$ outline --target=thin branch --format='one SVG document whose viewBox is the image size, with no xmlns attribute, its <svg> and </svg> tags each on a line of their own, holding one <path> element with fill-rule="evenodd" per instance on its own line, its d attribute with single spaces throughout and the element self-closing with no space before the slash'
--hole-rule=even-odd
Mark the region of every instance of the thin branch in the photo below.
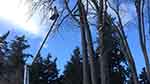
<svg viewBox="0 0 150 84">
<path fill-rule="evenodd" d="M 143 42 L 146 47 L 146 40 L 145 31 L 144 18 L 144 10 L 145 0 L 143 0 L 142 3 L 141 15 L 142 21 L 141 21 L 143 32 L 142 31 L 143 37 Z"/>
<path fill-rule="evenodd" d="M 99 8 L 97 0 L 91 0 L 91 1 L 94 5 L 97 11 L 99 11 Z"/>
<path fill-rule="evenodd" d="M 120 28 L 123 29 L 123 25 L 121 19 L 119 12 L 119 10 L 117 10 L 111 6 L 110 2 L 108 0 L 108 4 L 109 6 L 116 14 L 117 15 Z M 118 7 L 117 9 L 119 9 Z"/>
<path fill-rule="evenodd" d="M 149 32 L 149 36 L 150 34 L 150 0 L 147 0 L 147 10 L 148 14 L 147 12 L 148 20 Z"/>
<path fill-rule="evenodd" d="M 62 18 L 62 19 L 57 26 L 58 29 L 60 26 L 65 20 L 75 9 L 77 6 L 77 2 L 76 4 L 72 9 L 70 12 L 72 12 L 70 13 L 69 13 Z M 73 13 L 72 16 L 74 16 Z"/>
<path fill-rule="evenodd" d="M 93 10 L 97 10 L 95 8 L 89 0 L 89 5 L 91 6 Z"/>
<path fill-rule="evenodd" d="M 150 81 L 150 68 L 149 63 L 150 65 L 147 51 L 146 44 L 146 39 L 145 38 L 147 37 L 145 37 L 144 22 L 144 15 L 143 11 L 144 7 L 144 1 L 142 0 L 136 0 L 135 2 L 135 6 L 138 19 L 138 27 L 139 33 L 140 45 L 144 56 L 146 68 L 147 70 L 146 76 L 147 74 L 148 81 Z"/>
<path fill-rule="evenodd" d="M 74 16 L 73 16 L 72 12 L 69 7 L 68 4 L 67 0 L 64 0 L 64 5 L 65 3 L 66 8 L 70 14 L 73 19 L 79 24 L 80 24 L 79 20 Z M 77 1 L 76 4 L 77 6 Z"/>
<path fill-rule="evenodd" d="M 126 38 L 125 33 L 123 29 L 124 29 L 121 19 L 119 12 L 119 8 L 119 4 L 116 6 L 118 6 L 117 10 L 118 9 L 117 11 L 116 9 L 112 7 L 109 1 L 108 0 L 108 4 L 111 9 L 116 13 L 119 23 L 118 26 L 120 27 L 117 27 L 113 22 L 113 24 L 115 27 L 121 39 L 122 43 L 124 47 L 125 53 L 127 53 L 128 62 L 129 62 L 131 69 L 131 71 L 134 83 L 137 84 L 138 84 L 138 80 L 137 75 L 135 63 L 131 52 L 129 47 L 128 42 Z"/>
</svg>

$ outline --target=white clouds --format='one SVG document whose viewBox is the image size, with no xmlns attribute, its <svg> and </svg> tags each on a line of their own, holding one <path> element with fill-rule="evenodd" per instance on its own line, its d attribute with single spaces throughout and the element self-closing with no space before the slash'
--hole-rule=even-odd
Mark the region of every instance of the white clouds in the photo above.
<svg viewBox="0 0 150 84">
<path fill-rule="evenodd" d="M 134 20 L 135 18 L 135 14 L 136 16 L 135 10 L 134 3 L 121 2 L 119 8 L 119 14 L 120 14 L 123 25 L 128 24 L 128 22 L 130 22 Z M 117 16 L 114 11 L 110 8 L 108 8 L 108 14 L 109 12 L 112 16 L 117 17 Z M 116 4 L 111 2 L 111 6 L 114 8 L 117 8 L 115 6 Z M 117 19 L 117 21 L 118 21 L 118 20 Z"/>
<path fill-rule="evenodd" d="M 32 4 L 30 3 L 26 4 L 26 5 L 24 4 L 25 0 L 20 1 L 22 0 L 0 0 L 0 17 L 8 20 L 13 24 L 18 27 L 15 28 L 21 30 L 22 30 L 32 34 L 37 35 L 40 33 L 40 29 L 35 20 L 36 19 L 31 19 L 28 21 L 27 21 L 29 13 L 31 13 Z M 27 0 L 29 1 L 31 0 Z M 20 3 L 21 2 L 23 3 Z"/>
<path fill-rule="evenodd" d="M 120 12 L 119 12 L 122 18 L 123 25 L 124 24 L 125 24 L 134 19 L 133 15 L 135 15 L 134 11 L 135 13 L 134 5 L 132 4 L 126 3 L 122 3 L 120 6 Z"/>
</svg>

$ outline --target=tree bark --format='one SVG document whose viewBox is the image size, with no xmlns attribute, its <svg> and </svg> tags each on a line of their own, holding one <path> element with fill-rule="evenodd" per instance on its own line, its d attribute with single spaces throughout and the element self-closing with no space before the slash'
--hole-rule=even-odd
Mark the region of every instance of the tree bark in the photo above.
<svg viewBox="0 0 150 84">
<path fill-rule="evenodd" d="M 144 15 L 143 11 L 144 5 L 144 0 L 140 1 L 142 0 L 136 0 L 135 3 L 136 10 L 138 19 L 138 25 L 139 33 L 140 45 L 144 56 L 146 68 L 147 70 L 147 74 L 146 72 L 149 83 L 150 81 L 150 64 L 147 51 L 146 46 L 146 41 L 145 37 L 146 39 L 145 35 L 144 20 Z"/>
<path fill-rule="evenodd" d="M 22 84 L 23 82 L 22 83 L 23 79 L 22 81 L 22 75 L 19 67 L 18 69 L 17 67 L 16 72 L 16 84 Z"/>
<path fill-rule="evenodd" d="M 123 29 L 124 29 L 122 23 L 121 18 L 119 14 L 119 5 L 117 9 L 117 10 L 110 6 L 109 1 L 108 3 L 110 8 L 116 13 L 118 20 L 119 24 L 118 22 L 117 27 L 116 24 L 113 23 L 113 26 L 115 26 L 115 28 L 117 31 L 121 39 L 121 44 L 123 47 L 123 51 L 125 52 L 123 52 L 127 59 L 129 64 L 129 66 L 131 70 L 131 75 L 133 79 L 134 84 L 139 84 L 138 78 L 137 75 L 135 63 L 130 49 L 128 43 L 127 39 L 126 38 L 125 33 Z"/>
<path fill-rule="evenodd" d="M 78 6 L 79 6 L 80 17 L 82 17 L 81 20 L 82 18 L 81 23 L 83 21 L 85 32 L 86 37 L 87 41 L 87 46 L 89 54 L 90 69 L 91 73 L 91 80 L 92 84 L 97 84 L 97 80 L 95 67 L 94 63 L 95 65 L 94 60 L 94 58 L 95 54 L 92 42 L 92 37 L 88 22 L 86 13 L 83 5 L 81 1 L 82 0 L 79 0 Z"/>
<path fill-rule="evenodd" d="M 88 60 L 87 47 L 86 38 L 85 34 L 85 30 L 84 26 L 83 17 L 81 16 L 83 16 L 81 12 L 80 15 L 80 25 L 81 39 L 82 52 L 83 62 L 83 84 L 90 84 L 89 80 L 88 69 Z M 79 9 L 80 11 L 80 8 Z"/>
<path fill-rule="evenodd" d="M 101 48 L 100 51 L 101 53 L 99 61 L 100 61 L 100 70 L 101 74 L 100 72 L 101 80 L 101 84 L 110 84 L 109 69 L 108 57 L 109 57 L 107 53 L 105 55 L 104 52 L 111 47 L 111 45 L 109 46 L 110 45 L 106 43 L 110 40 L 108 39 L 106 39 L 107 32 L 109 29 L 106 25 L 106 9 L 107 11 L 106 7 L 106 3 L 105 5 L 106 0 L 100 0 L 100 7 L 101 8 L 97 9 L 97 18 L 98 16 L 97 21 L 98 19 L 97 26 L 98 24 L 97 29 L 99 33 L 100 43 L 99 43 Z"/>
<path fill-rule="evenodd" d="M 117 28 L 116 27 L 118 34 L 119 32 L 120 39 L 121 37 L 121 42 L 123 46 L 124 54 L 125 54 L 129 64 L 129 66 L 131 70 L 131 74 L 133 79 L 134 84 L 139 84 L 137 75 L 135 63 L 133 57 L 131 53 L 131 51 L 128 44 L 127 39 L 126 39 L 124 31 Z"/>
</svg>

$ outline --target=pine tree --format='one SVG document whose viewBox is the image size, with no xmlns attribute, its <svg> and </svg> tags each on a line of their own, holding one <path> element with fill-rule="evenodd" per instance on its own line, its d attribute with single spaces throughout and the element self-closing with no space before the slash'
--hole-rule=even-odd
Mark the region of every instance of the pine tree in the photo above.
<svg viewBox="0 0 150 84">
<path fill-rule="evenodd" d="M 97 51 L 96 56 L 97 54 L 96 59 L 101 59 L 102 61 L 101 57 L 101 53 L 102 54 L 107 57 L 105 57 L 105 58 L 107 62 L 107 72 L 109 77 L 109 81 L 108 79 L 106 80 L 112 83 L 113 82 L 115 84 L 123 84 L 127 82 L 127 78 L 129 78 L 130 74 L 130 69 L 129 71 L 127 60 L 125 55 L 122 50 L 123 46 L 122 48 L 122 45 L 120 41 L 120 38 L 118 34 L 115 30 L 114 25 L 113 27 L 112 23 L 110 23 L 106 25 L 108 29 L 105 28 L 105 30 L 104 35 L 105 35 L 103 39 L 104 39 L 103 41 L 105 45 L 106 46 L 102 45 L 104 46 L 99 45 L 97 48 L 96 53 Z M 97 68 L 99 67 L 100 69 L 103 68 L 99 66 L 101 66 L 101 62 L 98 62 L 98 60 L 96 60 L 96 64 Z M 100 52 L 100 51 L 102 47 L 106 50 L 102 52 Z M 99 82 L 101 81 L 101 77 L 99 76 L 98 75 L 99 81 Z M 113 21 L 113 18 L 111 17 L 108 18 L 112 21 Z M 101 72 L 97 71 L 97 73 L 101 74 Z M 98 68 L 97 70 L 99 70 Z M 105 74 L 104 72 L 103 74 Z"/>
<path fill-rule="evenodd" d="M 9 60 L 10 63 L 9 63 L 11 67 L 12 67 L 14 72 L 15 72 L 15 84 L 22 84 L 23 82 L 23 74 L 24 70 L 25 58 L 29 57 L 30 55 L 25 53 L 24 50 L 30 47 L 27 42 L 27 40 L 25 40 L 25 36 L 19 36 L 21 37 L 17 36 L 16 37 L 14 41 L 13 39 L 11 44 L 10 42 L 10 51 L 9 55 L 10 53 Z"/>
<path fill-rule="evenodd" d="M 144 68 L 143 67 L 142 71 L 139 76 L 140 82 L 140 84 L 149 84 L 148 77 L 147 79 L 146 69 Z"/>
<path fill-rule="evenodd" d="M 7 56 L 8 48 L 8 41 L 7 43 L 6 38 L 7 38 L 9 34 L 9 30 L 7 33 L 1 36 L 0 37 L 0 66 L 2 66 L 5 60 L 3 59 L 7 57 L 6 54 Z"/>
<path fill-rule="evenodd" d="M 8 47 L 8 42 L 6 40 L 9 34 L 9 32 L 5 33 L 4 35 L 0 36 L 0 83 L 1 83 L 5 84 L 3 83 L 8 84 L 9 79 L 8 78 L 8 71 L 9 71 L 7 62 L 9 50 Z"/>
<path fill-rule="evenodd" d="M 80 57 L 80 51 L 78 47 L 74 50 L 74 51 L 72 55 L 71 54 L 71 59 L 67 64 L 65 67 L 64 74 L 63 84 L 82 84 L 82 69 Z"/>
<path fill-rule="evenodd" d="M 43 59 L 40 55 L 38 61 L 34 63 L 34 64 L 30 66 L 30 83 L 33 84 L 58 84 L 59 80 L 58 79 L 58 72 L 60 71 L 58 71 L 56 63 L 57 59 L 52 60 L 52 56 L 49 54 L 46 59 Z"/>
</svg>

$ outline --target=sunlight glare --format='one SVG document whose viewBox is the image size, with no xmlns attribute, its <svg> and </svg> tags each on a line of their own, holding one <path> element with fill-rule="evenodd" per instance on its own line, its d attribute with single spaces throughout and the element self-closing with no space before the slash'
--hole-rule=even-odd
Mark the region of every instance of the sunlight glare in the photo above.
<svg viewBox="0 0 150 84">
<path fill-rule="evenodd" d="M 36 24 L 34 19 L 29 19 L 31 20 L 27 21 L 30 11 L 31 13 L 32 3 L 29 3 L 25 5 L 24 2 L 24 1 L 28 1 L 26 0 L 21 0 L 23 1 L 19 0 L 0 0 L 0 19 L 1 17 L 10 21 L 14 24 L 20 27 L 18 27 L 18 28 L 33 34 L 37 34 L 39 32 L 39 28 L 37 26 L 37 24 Z M 27 0 L 30 1 L 32 0 Z"/>
</svg>

